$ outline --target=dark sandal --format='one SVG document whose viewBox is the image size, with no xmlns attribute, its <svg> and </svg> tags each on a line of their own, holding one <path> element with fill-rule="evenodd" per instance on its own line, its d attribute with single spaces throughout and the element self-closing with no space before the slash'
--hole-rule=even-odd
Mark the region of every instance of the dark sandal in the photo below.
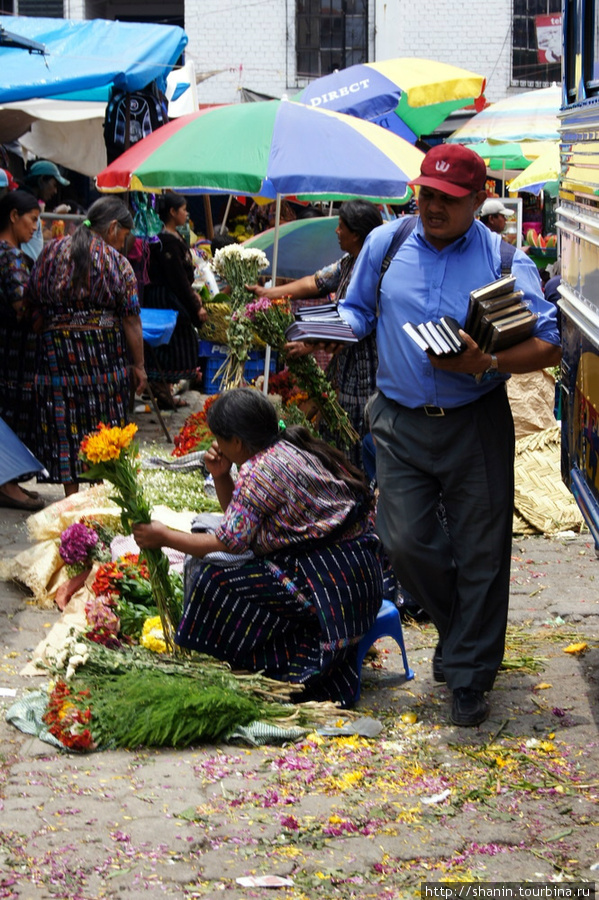
<svg viewBox="0 0 599 900">
<path fill-rule="evenodd" d="M 20 500 L 10 497 L 1 490 L 0 491 L 0 507 L 5 508 L 24 510 L 30 512 L 34 512 L 40 510 L 45 507 L 45 502 L 41 497 L 37 499 L 28 497 L 26 500 Z"/>
</svg>

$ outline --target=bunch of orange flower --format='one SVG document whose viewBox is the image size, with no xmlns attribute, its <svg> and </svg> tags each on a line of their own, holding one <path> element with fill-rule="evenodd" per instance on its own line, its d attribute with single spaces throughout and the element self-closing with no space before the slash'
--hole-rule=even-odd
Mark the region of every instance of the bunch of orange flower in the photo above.
<svg viewBox="0 0 599 900">
<path fill-rule="evenodd" d="M 137 431 L 137 426 L 132 423 L 123 428 L 117 427 L 110 427 L 100 422 L 96 432 L 86 435 L 80 446 L 80 457 L 89 463 L 94 464 L 118 460 L 122 451 L 129 448 Z"/>
<path fill-rule="evenodd" d="M 91 589 L 95 596 L 116 594 L 127 599 L 131 598 L 133 602 L 144 602 L 148 600 L 148 584 L 150 576 L 147 563 L 136 554 L 128 553 L 121 556 L 118 560 L 105 563 L 99 566 Z"/>
<path fill-rule="evenodd" d="M 207 398 L 201 410 L 188 416 L 181 430 L 174 438 L 175 447 L 171 456 L 180 457 L 210 447 L 214 439 L 207 423 L 207 412 L 219 394 L 214 394 Z"/>
<path fill-rule="evenodd" d="M 84 476 L 92 480 L 107 480 L 117 491 L 111 498 L 121 507 L 121 520 L 125 534 L 130 534 L 132 524 L 151 522 L 151 509 L 143 494 L 139 481 L 138 446 L 133 440 L 138 428 L 133 423 L 123 428 L 109 427 L 101 423 L 95 432 L 86 435 L 81 443 L 79 456 L 86 466 Z M 139 554 L 147 563 L 154 599 L 160 615 L 168 649 L 173 650 L 174 624 L 178 611 L 168 574 L 169 566 L 168 559 L 160 549 L 152 550 L 148 549 Z"/>
<path fill-rule="evenodd" d="M 89 706 L 89 691 L 73 692 L 64 681 L 59 680 L 52 691 L 46 712 L 43 717 L 44 721 L 49 727 L 48 731 L 70 750 L 83 751 L 91 751 L 97 747 L 89 727 L 93 715 Z"/>
</svg>

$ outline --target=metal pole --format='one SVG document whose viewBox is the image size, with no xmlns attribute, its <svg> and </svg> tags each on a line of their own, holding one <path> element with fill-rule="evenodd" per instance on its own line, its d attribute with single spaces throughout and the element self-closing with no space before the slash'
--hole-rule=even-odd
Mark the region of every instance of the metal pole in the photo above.
<svg viewBox="0 0 599 900">
<path fill-rule="evenodd" d="M 275 228 L 273 248 L 272 269 L 272 274 L 271 278 L 273 287 L 276 286 L 277 269 L 278 261 L 278 249 L 280 226 L 280 220 L 282 196 L 277 192 L 275 210 Z M 271 346 L 267 344 L 265 352 L 265 364 L 264 371 L 263 392 L 266 396 L 268 392 L 269 374 L 271 354 Z"/>
<path fill-rule="evenodd" d="M 222 221 L 219 227 L 219 230 L 221 234 L 223 233 L 225 228 L 228 217 L 232 203 L 233 195 L 229 195 L 226 206 Z"/>
</svg>

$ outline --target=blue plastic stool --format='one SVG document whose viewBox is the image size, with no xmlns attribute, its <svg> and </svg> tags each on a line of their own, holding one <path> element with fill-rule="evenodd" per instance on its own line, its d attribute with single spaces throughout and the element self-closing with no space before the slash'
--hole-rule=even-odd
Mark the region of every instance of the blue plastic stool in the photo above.
<svg viewBox="0 0 599 900">
<path fill-rule="evenodd" d="M 374 624 L 359 642 L 357 662 L 360 679 L 354 699 L 354 703 L 359 700 L 361 687 L 361 673 L 364 657 L 376 640 L 382 637 L 390 637 L 394 639 L 400 648 L 404 667 L 406 680 L 413 680 L 414 672 L 409 666 L 405 646 L 400 615 L 398 610 L 394 603 L 384 598 Z"/>
</svg>

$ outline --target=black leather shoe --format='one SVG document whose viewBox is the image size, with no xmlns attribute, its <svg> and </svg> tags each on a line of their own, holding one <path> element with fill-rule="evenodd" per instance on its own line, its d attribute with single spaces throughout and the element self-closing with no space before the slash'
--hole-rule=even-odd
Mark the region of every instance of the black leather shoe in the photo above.
<svg viewBox="0 0 599 900">
<path fill-rule="evenodd" d="M 432 672 L 434 681 L 440 683 L 446 683 L 446 678 L 443 670 L 442 661 L 442 647 L 441 643 L 438 643 L 435 649 L 432 661 Z"/>
<path fill-rule="evenodd" d="M 489 711 L 489 704 L 485 697 L 483 692 L 467 688 L 457 688 L 453 693 L 453 699 L 451 715 L 452 722 L 459 726 L 470 727 L 479 725 L 488 717 Z"/>
</svg>

